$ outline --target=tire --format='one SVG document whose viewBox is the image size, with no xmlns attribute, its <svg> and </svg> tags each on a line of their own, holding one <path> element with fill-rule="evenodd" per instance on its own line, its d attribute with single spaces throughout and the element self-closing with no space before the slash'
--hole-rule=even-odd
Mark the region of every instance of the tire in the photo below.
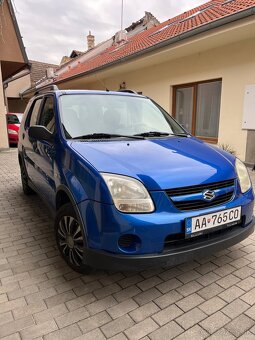
<svg viewBox="0 0 255 340">
<path fill-rule="evenodd" d="M 91 272 L 91 267 L 83 264 L 84 260 L 84 249 L 86 244 L 82 225 L 81 224 L 71 203 L 67 203 L 60 208 L 57 213 L 55 220 L 55 236 L 57 245 L 61 255 L 68 265 L 74 270 L 80 273 L 87 274 Z"/>
<path fill-rule="evenodd" d="M 23 192 L 26 195 L 34 195 L 35 193 L 35 191 L 31 188 L 30 187 L 28 183 L 28 177 L 24 162 L 22 158 L 21 157 L 20 162 L 21 180 Z"/>
</svg>

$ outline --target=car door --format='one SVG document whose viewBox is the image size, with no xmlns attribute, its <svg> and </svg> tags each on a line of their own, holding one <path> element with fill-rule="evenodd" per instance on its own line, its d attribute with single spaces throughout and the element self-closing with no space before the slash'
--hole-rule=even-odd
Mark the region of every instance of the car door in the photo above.
<svg viewBox="0 0 255 340">
<path fill-rule="evenodd" d="M 40 194 L 44 195 L 49 203 L 54 205 L 55 197 L 55 192 L 54 167 L 55 155 L 56 151 L 54 142 L 42 140 L 36 140 L 36 148 L 34 149 L 36 154 L 36 161 L 38 174 L 37 178 L 39 179 L 36 184 L 36 185 L 39 190 Z M 44 100 L 41 111 L 38 118 L 37 125 L 43 126 L 47 128 L 51 133 L 55 134 L 55 124 L 54 101 L 54 95 L 47 95 Z"/>
<path fill-rule="evenodd" d="M 29 126 L 33 126 L 37 124 L 38 116 L 42 107 L 43 98 L 38 98 L 34 100 L 31 106 L 26 120 L 24 124 L 24 129 L 20 137 L 22 140 L 22 153 L 26 168 L 28 176 L 31 181 L 35 186 L 40 180 L 40 176 L 38 179 L 37 162 L 37 157 L 35 152 L 37 145 L 36 141 L 29 138 L 28 133 Z"/>
</svg>

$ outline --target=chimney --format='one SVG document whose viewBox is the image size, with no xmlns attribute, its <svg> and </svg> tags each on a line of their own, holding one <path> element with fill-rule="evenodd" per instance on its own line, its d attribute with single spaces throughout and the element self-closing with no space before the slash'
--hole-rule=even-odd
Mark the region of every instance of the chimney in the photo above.
<svg viewBox="0 0 255 340">
<path fill-rule="evenodd" d="M 93 47 L 94 49 L 95 43 L 95 36 L 91 34 L 91 31 L 89 31 L 89 35 L 87 37 L 87 42 L 88 50 L 92 49 Z"/>
<path fill-rule="evenodd" d="M 115 35 L 114 38 L 114 42 L 119 44 L 120 43 L 125 43 L 123 42 L 127 41 L 127 34 L 126 30 L 120 30 L 122 31 L 118 31 Z"/>
<path fill-rule="evenodd" d="M 49 68 L 46 68 L 46 78 L 49 79 L 53 79 L 55 75 L 54 70 L 55 69 L 51 67 L 47 67 Z"/>
<path fill-rule="evenodd" d="M 156 26 L 160 23 L 155 16 L 154 16 L 149 12 L 145 11 L 145 16 L 143 18 L 143 26 L 146 26 L 147 29 L 151 29 L 149 28 L 154 27 Z"/>
</svg>

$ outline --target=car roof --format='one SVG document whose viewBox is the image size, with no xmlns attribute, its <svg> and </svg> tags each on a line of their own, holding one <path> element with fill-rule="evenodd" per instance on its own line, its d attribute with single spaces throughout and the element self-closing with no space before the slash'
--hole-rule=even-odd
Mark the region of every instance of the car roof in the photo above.
<svg viewBox="0 0 255 340">
<path fill-rule="evenodd" d="M 50 93 L 54 93 L 58 96 L 62 95 L 81 94 L 95 94 L 112 95 L 125 96 L 140 97 L 147 98 L 144 96 L 136 93 L 117 91 L 112 91 L 92 90 L 49 90 L 45 89 L 44 91 L 38 92 L 35 96 L 35 97 L 48 94 Z"/>
</svg>

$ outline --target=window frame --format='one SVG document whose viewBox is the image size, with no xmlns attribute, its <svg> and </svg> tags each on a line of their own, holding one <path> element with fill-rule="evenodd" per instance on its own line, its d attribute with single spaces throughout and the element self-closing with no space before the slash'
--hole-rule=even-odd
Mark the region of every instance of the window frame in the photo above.
<svg viewBox="0 0 255 340">
<path fill-rule="evenodd" d="M 217 138 L 211 137 L 198 136 L 195 134 L 196 128 L 197 108 L 198 90 L 198 86 L 201 84 L 209 83 L 214 82 L 219 82 L 219 80 L 222 84 L 222 78 L 217 78 L 215 79 L 207 80 L 189 83 L 184 84 L 176 85 L 173 86 L 172 105 L 172 114 L 175 119 L 176 119 L 176 104 L 177 98 L 176 93 L 177 95 L 177 90 L 181 88 L 193 88 L 193 95 L 192 116 L 192 131 L 190 131 L 192 135 L 204 141 L 209 143 L 216 144 L 218 143 L 218 136 Z M 220 116 L 220 111 L 219 114 Z"/>
</svg>

